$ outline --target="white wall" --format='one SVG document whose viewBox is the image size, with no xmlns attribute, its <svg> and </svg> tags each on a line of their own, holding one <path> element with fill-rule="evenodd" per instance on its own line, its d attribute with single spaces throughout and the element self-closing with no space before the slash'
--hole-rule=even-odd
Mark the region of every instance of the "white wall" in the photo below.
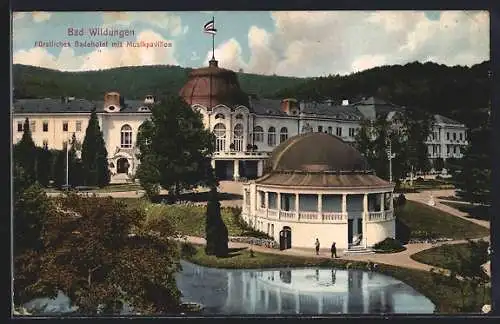
<svg viewBox="0 0 500 324">
<path fill-rule="evenodd" d="M 395 219 L 391 220 L 382 222 L 370 222 L 366 224 L 367 234 L 366 239 L 367 237 L 367 245 L 372 246 L 377 243 L 384 240 L 388 237 L 395 238 Z"/>
</svg>

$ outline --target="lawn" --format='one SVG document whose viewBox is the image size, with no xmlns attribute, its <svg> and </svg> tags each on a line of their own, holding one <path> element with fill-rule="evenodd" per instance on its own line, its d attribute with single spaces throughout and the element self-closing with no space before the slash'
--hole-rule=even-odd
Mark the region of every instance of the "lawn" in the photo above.
<svg viewBox="0 0 500 324">
<path fill-rule="evenodd" d="M 395 191 L 398 192 L 418 192 L 428 190 L 454 189 L 454 185 L 447 180 L 443 179 L 429 179 L 425 180 L 413 180 L 413 186 L 409 186 L 409 182 L 401 183 Z"/>
<path fill-rule="evenodd" d="M 490 220 L 489 209 L 491 209 L 487 206 L 481 205 L 473 205 L 464 203 L 444 202 L 440 202 L 443 204 L 449 206 L 465 213 L 469 214 L 471 218 L 482 220 Z"/>
<path fill-rule="evenodd" d="M 88 190 L 82 190 L 80 191 L 100 193 L 117 192 L 133 191 L 142 190 L 142 188 L 139 184 L 131 183 L 127 183 L 125 184 L 111 184 L 102 188 L 92 188 Z M 60 192 L 64 192 L 64 190 L 62 190 L 55 188 L 47 188 L 46 191 L 49 192 L 53 192 L 57 193 Z"/>
<path fill-rule="evenodd" d="M 303 257 L 274 254 L 266 254 L 257 252 L 253 252 L 253 257 L 248 249 L 233 249 L 228 257 L 223 258 L 219 258 L 212 256 L 207 256 L 202 246 L 195 246 L 190 253 L 184 253 L 184 259 L 191 262 L 201 265 L 216 268 L 241 269 L 256 269 L 286 267 L 300 267 L 313 266 L 343 269 L 349 264 L 349 268 L 354 269 L 366 269 L 367 265 L 365 262 L 357 262 L 339 259 L 335 260 Z M 406 283 L 430 299 L 437 307 L 437 312 L 444 313 L 458 313 L 461 305 L 459 288 L 443 284 L 438 284 L 434 282 L 430 272 L 418 270 L 397 267 L 388 265 L 380 264 L 377 271 L 386 275 L 393 277 Z M 485 303 L 489 303 L 491 291 L 490 290 L 487 294 Z M 472 294 L 468 291 L 468 299 L 473 300 Z M 483 304 L 478 302 L 477 311 Z"/>
<path fill-rule="evenodd" d="M 176 205 L 150 203 L 144 199 L 130 198 L 116 198 L 130 207 L 136 207 L 145 210 L 147 217 L 146 221 L 150 221 L 161 218 L 168 218 L 181 234 L 201 237 L 205 237 L 205 216 L 206 208 L 204 205 L 184 204 L 174 204 Z M 223 207 L 221 210 L 221 216 L 228 230 L 229 236 L 243 236 L 264 237 L 263 233 L 252 230 L 243 225 L 240 221 L 239 210 L 236 209 Z"/>
<path fill-rule="evenodd" d="M 449 264 L 453 262 L 455 258 L 456 253 L 460 253 L 462 255 L 468 255 L 470 252 L 467 242 L 463 244 L 445 244 L 438 247 L 433 248 L 419 252 L 410 256 L 410 257 L 416 261 L 427 264 L 442 268 L 447 269 L 449 268 Z"/>
<path fill-rule="evenodd" d="M 407 200 L 405 206 L 396 208 L 397 228 L 397 233 L 398 239 L 402 242 L 406 242 L 410 238 L 421 238 L 427 236 L 436 238 L 441 237 L 456 239 L 479 238 L 488 236 L 490 232 L 488 228 L 483 227 L 424 204 Z"/>
</svg>

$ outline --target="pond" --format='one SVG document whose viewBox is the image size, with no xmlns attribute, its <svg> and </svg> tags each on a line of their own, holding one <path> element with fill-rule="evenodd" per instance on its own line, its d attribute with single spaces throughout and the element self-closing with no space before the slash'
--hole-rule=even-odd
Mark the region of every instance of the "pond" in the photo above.
<svg viewBox="0 0 500 324">
<path fill-rule="evenodd" d="M 308 315 L 327 314 L 409 313 L 432 314 L 435 308 L 434 304 L 427 298 L 403 282 L 379 273 L 359 270 L 342 270 L 311 267 L 305 268 L 291 268 L 256 270 L 234 270 L 209 268 L 182 261 L 183 271 L 177 274 L 177 284 L 183 295 L 183 302 L 191 302 L 203 304 L 205 315 L 302 314 Z"/>
</svg>

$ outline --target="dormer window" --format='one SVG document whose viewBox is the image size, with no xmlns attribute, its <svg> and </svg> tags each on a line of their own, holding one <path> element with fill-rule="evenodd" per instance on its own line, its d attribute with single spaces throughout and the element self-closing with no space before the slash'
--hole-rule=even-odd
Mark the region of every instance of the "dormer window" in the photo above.
<svg viewBox="0 0 500 324">
<path fill-rule="evenodd" d="M 140 107 L 138 111 L 141 112 L 148 112 L 151 110 L 147 107 L 143 106 L 141 107 Z"/>
<path fill-rule="evenodd" d="M 147 95 L 145 98 L 144 103 L 152 103 L 150 104 L 154 103 L 154 97 L 151 95 Z"/>
<path fill-rule="evenodd" d="M 115 106 L 110 106 L 109 105 L 108 110 L 113 111 L 115 110 Z"/>
</svg>

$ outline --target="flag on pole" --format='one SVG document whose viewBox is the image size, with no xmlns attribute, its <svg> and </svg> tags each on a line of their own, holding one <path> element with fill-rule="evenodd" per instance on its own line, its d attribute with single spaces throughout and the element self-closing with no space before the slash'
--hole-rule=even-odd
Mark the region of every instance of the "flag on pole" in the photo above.
<svg viewBox="0 0 500 324">
<path fill-rule="evenodd" d="M 204 32 L 206 33 L 213 34 L 214 34 L 218 31 L 215 29 L 215 25 L 214 20 L 212 20 L 208 22 L 204 25 Z"/>
</svg>

